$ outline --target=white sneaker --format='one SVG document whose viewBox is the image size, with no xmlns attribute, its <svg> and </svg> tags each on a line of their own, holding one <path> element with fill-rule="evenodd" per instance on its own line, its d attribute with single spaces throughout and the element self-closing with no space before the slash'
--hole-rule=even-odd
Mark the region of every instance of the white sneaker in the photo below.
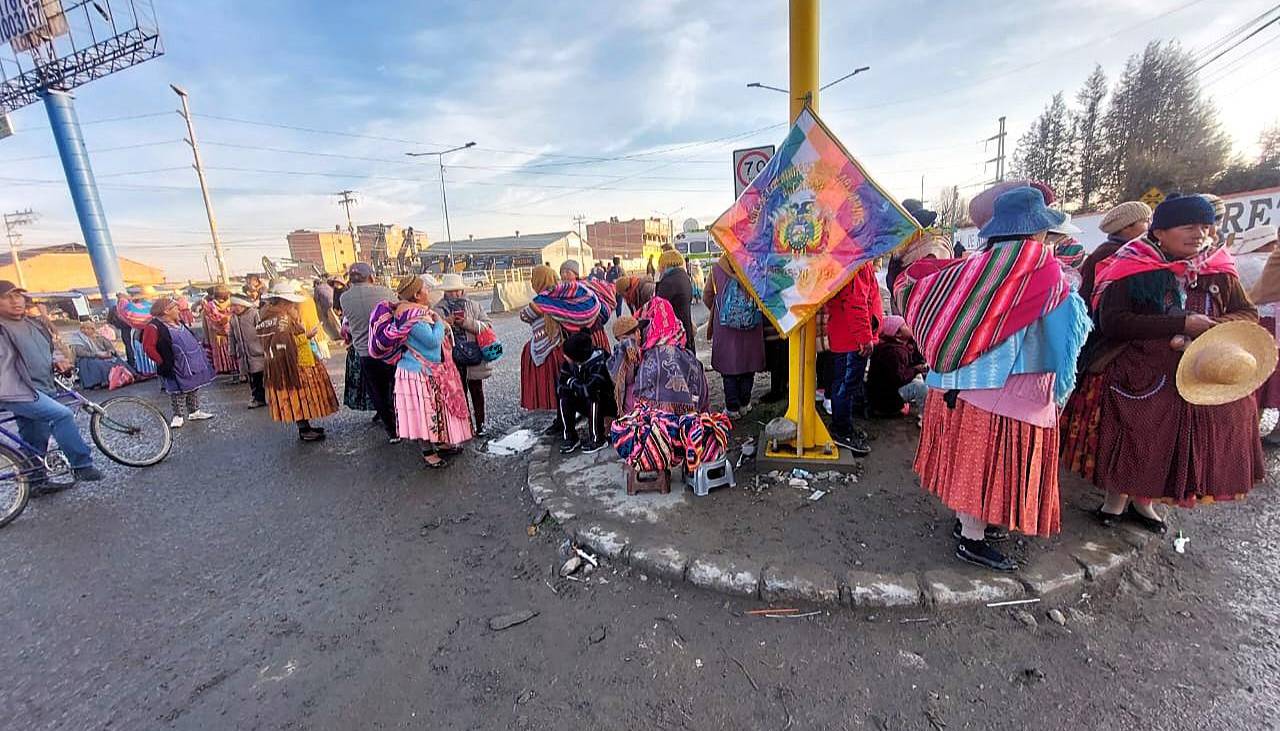
<svg viewBox="0 0 1280 731">
<path fill-rule="evenodd" d="M 206 420 L 214 418 L 213 414 L 200 410 L 189 413 L 187 419 L 194 421 Z"/>
<path fill-rule="evenodd" d="M 184 418 L 179 416 L 174 416 L 170 423 L 170 427 L 174 429 L 180 428 L 184 426 L 185 422 Z"/>
<path fill-rule="evenodd" d="M 824 398 L 823 403 L 823 408 L 829 416 L 833 414 L 833 409 L 832 400 Z"/>
</svg>

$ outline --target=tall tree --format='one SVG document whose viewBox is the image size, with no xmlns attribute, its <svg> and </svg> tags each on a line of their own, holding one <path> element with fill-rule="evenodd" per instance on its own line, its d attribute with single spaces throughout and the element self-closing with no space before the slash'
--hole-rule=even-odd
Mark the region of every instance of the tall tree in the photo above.
<svg viewBox="0 0 1280 731">
<path fill-rule="evenodd" d="M 1077 178 L 1074 187 L 1079 196 L 1079 210 L 1086 211 L 1092 210 L 1095 197 L 1100 194 L 1104 186 L 1105 150 L 1103 140 L 1104 101 L 1107 94 L 1107 78 L 1099 64 L 1076 94 L 1076 108 L 1071 114 L 1071 124 L 1074 149 L 1074 167 Z"/>
<path fill-rule="evenodd" d="M 1113 200 L 1135 199 L 1153 185 L 1168 192 L 1208 190 L 1218 175 L 1227 165 L 1230 142 L 1220 128 L 1210 102 L 1202 96 L 1194 74 L 1195 60 L 1177 45 L 1151 42 L 1142 53 L 1130 57 L 1114 91 L 1103 121 L 1105 146 L 1107 153 L 1105 168 L 1109 192 Z"/>
<path fill-rule="evenodd" d="M 1014 153 L 1011 170 L 1016 177 L 1024 177 L 1044 182 L 1052 186 L 1060 199 L 1071 199 L 1075 194 L 1075 163 L 1073 151 L 1072 128 L 1063 95 L 1060 91 L 1020 138 Z"/>
<path fill-rule="evenodd" d="M 1214 193 L 1225 194 L 1280 186 L 1280 123 L 1263 131 L 1259 138 L 1260 153 L 1257 159 L 1252 162 L 1240 157 L 1232 163 L 1216 182 L 1212 189 Z"/>
<path fill-rule="evenodd" d="M 961 195 L 958 185 L 942 188 L 938 195 L 936 207 L 938 215 L 937 225 L 944 230 L 952 230 L 958 228 L 967 223 L 967 213 L 968 203 Z"/>
</svg>

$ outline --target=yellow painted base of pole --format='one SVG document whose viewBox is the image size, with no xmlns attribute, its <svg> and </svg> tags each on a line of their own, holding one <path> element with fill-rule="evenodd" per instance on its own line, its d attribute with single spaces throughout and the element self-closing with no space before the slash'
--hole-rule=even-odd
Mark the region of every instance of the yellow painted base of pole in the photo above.
<svg viewBox="0 0 1280 731">
<path fill-rule="evenodd" d="M 765 456 L 773 458 L 826 461 L 837 461 L 840 457 L 840 453 L 816 410 L 816 353 L 817 326 L 816 319 L 812 319 L 793 332 L 788 339 L 789 361 L 789 406 L 785 417 L 797 423 L 797 439 L 792 444 L 781 444 L 775 449 L 766 449 Z"/>
</svg>

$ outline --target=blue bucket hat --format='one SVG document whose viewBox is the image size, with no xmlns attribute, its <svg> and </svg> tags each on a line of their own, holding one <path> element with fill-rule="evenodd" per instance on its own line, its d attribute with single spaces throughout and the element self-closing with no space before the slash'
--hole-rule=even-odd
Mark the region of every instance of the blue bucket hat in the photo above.
<svg viewBox="0 0 1280 731">
<path fill-rule="evenodd" d="M 1034 187 L 1022 186 L 1005 192 L 998 197 L 994 204 L 994 216 L 979 230 L 979 237 L 986 239 L 1005 236 L 1026 236 L 1058 226 L 1065 220 L 1065 214 L 1050 208 L 1046 205 L 1043 193 Z"/>
</svg>

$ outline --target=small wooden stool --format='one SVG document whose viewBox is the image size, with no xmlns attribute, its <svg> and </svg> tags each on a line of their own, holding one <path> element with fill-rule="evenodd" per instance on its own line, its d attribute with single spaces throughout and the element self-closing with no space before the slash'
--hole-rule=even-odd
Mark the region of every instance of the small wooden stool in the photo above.
<svg viewBox="0 0 1280 731">
<path fill-rule="evenodd" d="M 669 469 L 654 471 L 642 472 L 628 465 L 623 467 L 627 470 L 627 484 L 626 491 L 627 495 L 635 495 L 642 492 L 657 492 L 663 494 L 669 494 L 671 490 L 671 475 Z"/>
</svg>

